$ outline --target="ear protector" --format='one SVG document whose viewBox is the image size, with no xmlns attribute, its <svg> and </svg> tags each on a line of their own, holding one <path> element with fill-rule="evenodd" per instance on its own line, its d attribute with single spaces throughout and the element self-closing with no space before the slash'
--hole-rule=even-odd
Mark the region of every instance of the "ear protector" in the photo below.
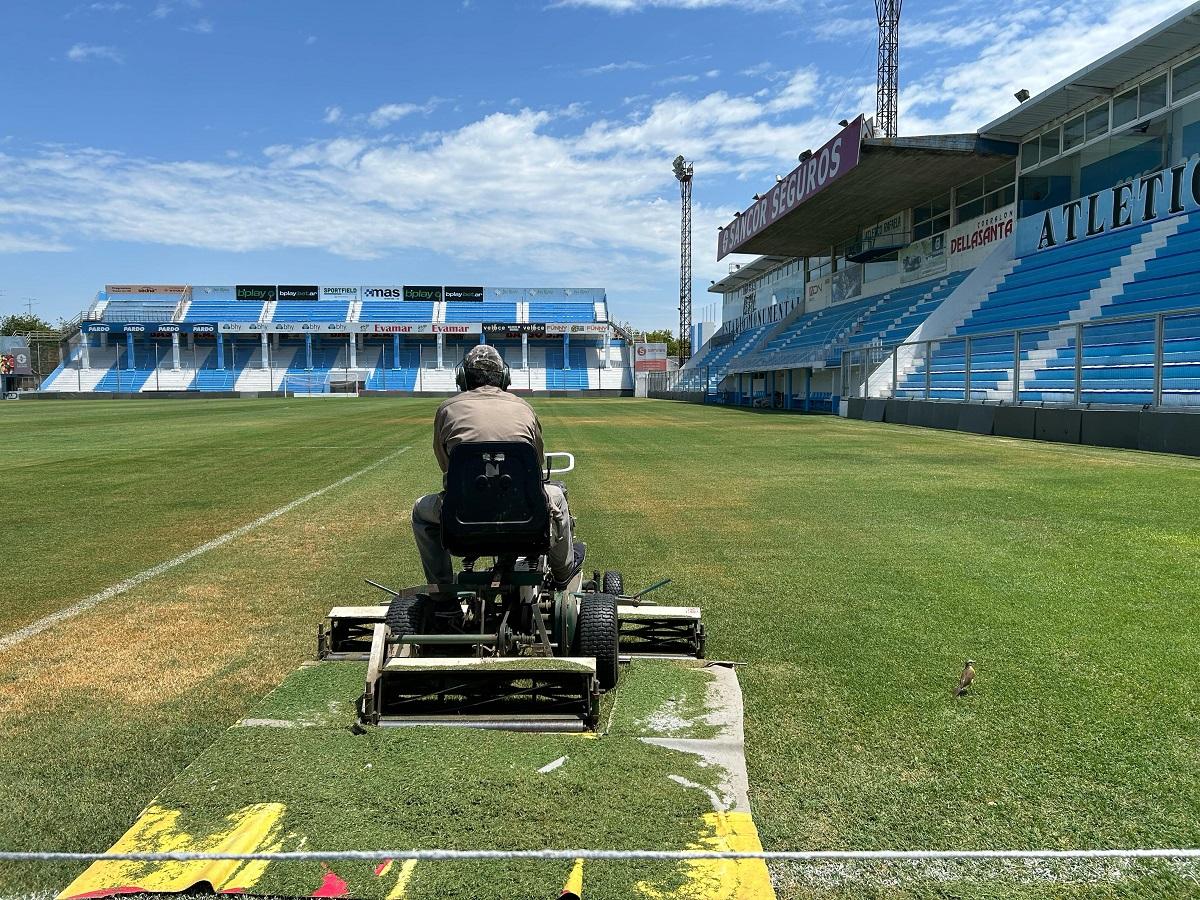
<svg viewBox="0 0 1200 900">
<path fill-rule="evenodd" d="M 458 389 L 464 392 L 468 390 L 466 379 L 465 362 L 465 357 L 457 365 L 455 371 L 455 382 Z M 506 361 L 504 365 L 500 388 L 507 391 L 511 383 L 511 371 L 509 366 Z"/>
</svg>

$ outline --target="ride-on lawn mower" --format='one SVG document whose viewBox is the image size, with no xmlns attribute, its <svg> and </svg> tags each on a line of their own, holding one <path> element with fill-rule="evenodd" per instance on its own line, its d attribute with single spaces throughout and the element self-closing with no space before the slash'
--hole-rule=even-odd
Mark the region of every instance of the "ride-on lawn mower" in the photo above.
<svg viewBox="0 0 1200 900">
<path fill-rule="evenodd" d="M 444 724 L 532 731 L 581 731 L 596 726 L 600 693 L 616 686 L 622 654 L 702 657 L 704 637 L 698 608 L 641 606 L 643 595 L 668 583 L 665 579 L 637 595 L 625 596 L 620 572 L 595 573 L 587 582 L 579 571 L 564 589 L 555 590 L 546 555 L 550 547 L 551 514 L 543 483 L 574 468 L 572 455 L 548 453 L 544 471 L 532 445 L 519 442 L 479 442 L 456 445 L 450 455 L 442 506 L 442 544 L 464 563 L 453 584 L 420 586 L 397 591 L 369 582 L 392 595 L 388 606 L 334 608 L 318 635 L 319 655 L 326 659 L 368 659 L 367 684 L 360 708 L 361 723 L 378 726 Z M 566 468 L 553 469 L 555 458 L 567 458 Z M 478 565 L 487 556 L 491 566 Z"/>
</svg>

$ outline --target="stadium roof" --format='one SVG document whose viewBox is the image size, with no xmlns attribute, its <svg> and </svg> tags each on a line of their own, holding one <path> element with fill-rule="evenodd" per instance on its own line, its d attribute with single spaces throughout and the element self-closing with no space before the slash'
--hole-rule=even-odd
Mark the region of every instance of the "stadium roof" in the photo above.
<svg viewBox="0 0 1200 900">
<path fill-rule="evenodd" d="M 986 139 L 972 133 L 894 138 L 863 138 L 859 163 L 826 189 L 819 191 L 730 251 L 788 257 L 826 255 L 832 246 L 899 211 L 927 201 L 961 183 L 991 171 L 1018 152 L 1016 144 Z M 746 272 L 746 265 L 735 274 Z"/>
<path fill-rule="evenodd" d="M 1200 43 L 1200 2 L 1195 2 L 1132 40 L 1032 98 L 980 129 L 981 136 L 999 139 L 1016 140 L 1040 128 L 1052 120 L 1064 116 L 1102 96 L 1109 96 L 1117 88 L 1156 67 L 1170 62 L 1177 57 L 1195 50 Z"/>
<path fill-rule="evenodd" d="M 792 257 L 780 256 L 760 256 L 749 263 L 743 264 L 726 276 L 707 288 L 709 292 L 725 294 L 732 292 L 748 282 L 753 280 L 787 262 Z"/>
</svg>

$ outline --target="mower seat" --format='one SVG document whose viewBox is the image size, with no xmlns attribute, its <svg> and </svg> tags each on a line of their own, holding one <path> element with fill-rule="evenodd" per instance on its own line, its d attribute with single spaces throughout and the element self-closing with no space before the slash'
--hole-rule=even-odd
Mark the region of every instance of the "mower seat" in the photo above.
<svg viewBox="0 0 1200 900">
<path fill-rule="evenodd" d="M 441 530 L 442 544 L 450 554 L 461 557 L 498 556 L 538 557 L 549 551 L 551 519 L 548 499 L 543 486 L 542 462 L 533 446 L 524 442 L 471 442 L 457 445 L 450 453 L 443 500 Z"/>
</svg>

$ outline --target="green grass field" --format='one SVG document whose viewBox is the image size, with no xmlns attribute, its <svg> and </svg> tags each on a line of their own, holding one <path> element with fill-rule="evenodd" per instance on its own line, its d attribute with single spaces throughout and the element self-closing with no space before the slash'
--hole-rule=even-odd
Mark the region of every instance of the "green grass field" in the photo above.
<svg viewBox="0 0 1200 900">
<path fill-rule="evenodd" d="M 550 448 L 576 453 L 570 500 L 592 559 L 624 569 L 627 586 L 672 576 L 672 598 L 704 607 L 710 657 L 740 660 L 754 817 L 766 849 L 1200 846 L 1200 460 L 991 438 L 869 423 L 643 401 L 535 401 Z M 439 484 L 429 444 L 434 400 L 363 399 L 355 401 L 46 402 L 0 404 L 7 527 L 0 574 L 0 637 L 378 461 L 393 458 L 271 523 L 0 653 L 0 828 L 0 849 L 105 850 L 179 773 L 313 652 L 315 626 L 333 603 L 374 599 L 360 578 L 411 584 L 418 569 L 407 518 L 412 499 Z M 1200 891 L 1196 867 L 1106 866 L 775 867 L 778 896 L 1186 896 Z M 0 896 L 62 887 L 78 869 L 3 865 Z M 950 694 L 966 657 L 976 659 L 978 676 L 971 694 L 956 702 Z M 453 826 L 439 820 L 430 841 L 453 841 Z M 575 844 L 538 833 L 535 844 Z"/>
</svg>

